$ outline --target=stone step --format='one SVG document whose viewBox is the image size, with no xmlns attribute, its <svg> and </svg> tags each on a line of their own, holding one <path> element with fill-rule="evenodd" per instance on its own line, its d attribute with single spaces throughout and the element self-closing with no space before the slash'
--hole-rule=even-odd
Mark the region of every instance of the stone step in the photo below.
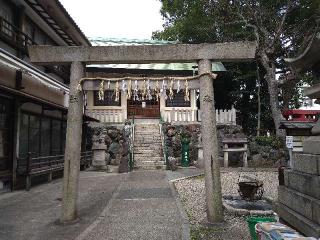
<svg viewBox="0 0 320 240">
<path fill-rule="evenodd" d="M 162 144 L 160 143 L 139 143 L 141 144 L 136 143 L 133 145 L 135 149 L 147 150 L 162 149 Z"/>
<path fill-rule="evenodd" d="M 134 139 L 137 140 L 145 140 L 143 139 L 150 140 L 160 140 L 161 138 L 161 136 L 159 135 L 150 136 L 144 135 L 146 136 L 140 135 L 136 135 Z"/>
<path fill-rule="evenodd" d="M 149 152 L 154 153 L 160 153 L 164 152 L 162 150 L 162 146 L 160 145 L 153 145 L 151 146 L 134 146 L 133 151 L 134 149 L 134 153 L 151 153 Z"/>
<path fill-rule="evenodd" d="M 134 151 L 135 156 L 140 157 L 138 156 L 151 157 L 161 157 L 162 155 L 162 151 L 158 150 L 148 151 L 142 151 L 136 150 L 138 151 Z"/>
<path fill-rule="evenodd" d="M 158 131 L 140 131 L 142 132 L 138 131 L 135 131 L 135 136 L 152 136 L 156 135 L 160 136 L 160 132 Z"/>
<path fill-rule="evenodd" d="M 155 134 L 158 135 L 160 135 L 160 132 L 158 131 L 147 131 L 143 130 L 145 131 L 135 131 L 135 135 L 142 135 L 146 136 L 150 135 L 151 136 Z"/>
<path fill-rule="evenodd" d="M 135 128 L 134 130 L 136 130 L 134 131 L 139 133 L 150 132 L 160 133 L 160 131 L 159 126 L 158 128 L 137 128 L 139 129 Z"/>
<path fill-rule="evenodd" d="M 156 154 L 162 154 L 162 149 L 145 149 L 135 148 L 134 150 L 134 154 L 153 154 L 151 155 Z"/>
<path fill-rule="evenodd" d="M 159 124 L 135 124 L 135 127 L 138 128 L 159 128 Z"/>
<path fill-rule="evenodd" d="M 136 124 L 135 127 L 134 151 L 135 168 L 142 169 L 148 169 L 152 170 L 159 169 L 165 169 L 165 164 L 163 160 L 162 143 L 159 126 L 158 124 Z"/>
<path fill-rule="evenodd" d="M 160 131 L 158 130 L 145 130 L 137 131 L 136 129 L 135 134 L 141 134 L 145 135 L 152 134 L 160 134 Z"/>
<path fill-rule="evenodd" d="M 165 161 L 161 160 L 163 159 L 159 160 L 148 160 L 140 161 L 136 161 L 136 159 L 134 160 L 135 164 L 147 164 L 145 165 L 152 164 L 150 165 L 155 164 L 159 164 L 157 165 L 161 164 L 159 165 L 163 164 L 161 165 L 165 164 Z"/>
<path fill-rule="evenodd" d="M 134 148 L 149 149 L 156 149 L 161 148 L 162 150 L 162 145 L 159 141 L 159 143 L 155 143 L 149 142 L 151 143 L 136 143 L 134 144 Z"/>
<path fill-rule="evenodd" d="M 135 132 L 140 132 L 138 133 L 142 132 L 149 133 L 158 132 L 159 134 L 160 130 L 158 126 L 157 128 L 135 128 Z"/>
<path fill-rule="evenodd" d="M 160 140 L 153 140 L 149 139 L 151 140 L 135 140 L 134 142 L 134 146 L 138 146 L 149 145 L 155 145 L 159 146 L 162 145 L 162 141 Z"/>
<path fill-rule="evenodd" d="M 152 157 L 153 158 L 146 156 L 148 157 L 142 156 L 138 156 L 134 155 L 134 161 L 137 162 L 156 162 L 163 161 L 163 157 L 162 156 L 158 156 Z"/>
<path fill-rule="evenodd" d="M 162 142 L 158 140 L 159 141 L 148 140 L 144 141 L 140 140 L 142 141 L 136 141 L 134 142 L 134 146 L 146 146 L 153 145 L 162 146 Z"/>
<path fill-rule="evenodd" d="M 134 167 L 134 169 L 149 170 L 166 170 L 166 166 L 164 165 L 138 165 Z"/>
</svg>

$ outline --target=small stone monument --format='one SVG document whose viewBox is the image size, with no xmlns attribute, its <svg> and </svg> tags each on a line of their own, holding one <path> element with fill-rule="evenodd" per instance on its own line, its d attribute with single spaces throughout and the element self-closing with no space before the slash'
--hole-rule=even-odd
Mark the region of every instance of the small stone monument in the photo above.
<svg viewBox="0 0 320 240">
<path fill-rule="evenodd" d="M 92 147 L 93 155 L 92 165 L 90 170 L 95 171 L 105 171 L 107 170 L 106 161 L 106 155 L 107 145 L 105 144 L 105 140 L 106 132 L 103 130 L 98 130 L 96 134 L 93 137 L 93 143 Z"/>
</svg>

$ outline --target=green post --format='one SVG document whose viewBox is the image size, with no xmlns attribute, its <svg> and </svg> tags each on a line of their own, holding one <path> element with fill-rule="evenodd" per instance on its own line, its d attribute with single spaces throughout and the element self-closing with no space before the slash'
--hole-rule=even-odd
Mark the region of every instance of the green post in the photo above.
<svg viewBox="0 0 320 240">
<path fill-rule="evenodd" d="M 182 158 L 181 163 L 182 167 L 188 167 L 190 166 L 189 153 L 189 143 L 190 143 L 189 139 L 183 139 L 181 140 L 182 148 Z"/>
</svg>

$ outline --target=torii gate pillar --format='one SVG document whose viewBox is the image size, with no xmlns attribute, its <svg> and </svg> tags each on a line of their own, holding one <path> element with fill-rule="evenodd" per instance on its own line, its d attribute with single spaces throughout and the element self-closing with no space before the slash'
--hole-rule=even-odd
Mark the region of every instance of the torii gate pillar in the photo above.
<svg viewBox="0 0 320 240">
<path fill-rule="evenodd" d="M 218 157 L 218 144 L 216 130 L 216 122 L 214 101 L 213 78 L 208 75 L 200 76 L 200 94 L 201 118 L 201 131 L 203 148 L 205 172 L 205 187 L 206 195 L 207 217 L 208 223 L 221 223 L 223 219 L 222 196 L 221 192 L 220 169 L 220 165 Z M 211 60 L 200 60 L 198 64 L 199 75 L 211 72 Z"/>
<path fill-rule="evenodd" d="M 70 72 L 70 91 L 68 113 L 67 123 L 66 140 L 64 163 L 63 191 L 62 204 L 62 210 L 61 219 L 60 219 L 62 223 L 69 222 L 73 221 L 77 219 L 77 206 L 78 190 L 79 180 L 80 162 L 81 146 L 82 134 L 83 112 L 83 93 L 78 91 L 77 92 L 78 80 L 84 76 L 84 67 L 83 63 L 79 62 L 72 62 Z"/>
</svg>

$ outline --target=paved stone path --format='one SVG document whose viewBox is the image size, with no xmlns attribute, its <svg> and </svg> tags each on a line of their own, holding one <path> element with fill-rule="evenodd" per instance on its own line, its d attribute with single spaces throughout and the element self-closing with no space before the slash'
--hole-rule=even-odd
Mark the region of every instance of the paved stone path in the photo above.
<svg viewBox="0 0 320 240">
<path fill-rule="evenodd" d="M 123 239 L 138 240 L 151 239 L 155 240 L 185 239 L 189 239 L 189 226 L 187 218 L 183 211 L 180 203 L 173 188 L 173 185 L 168 182 L 165 171 L 137 171 L 129 174 L 126 180 L 121 184 L 108 205 L 96 221 L 91 225 L 76 240 L 101 240 L 106 239 L 110 240 L 115 239 L 119 240 Z"/>
<path fill-rule="evenodd" d="M 80 176 L 79 213 L 80 220 L 75 224 L 63 226 L 57 223 L 60 216 L 62 183 L 61 179 L 34 187 L 29 191 L 17 191 L 0 195 L 0 240 L 59 240 L 86 239 L 90 240 L 97 239 L 101 240 L 108 239 L 127 240 L 142 239 L 189 239 L 189 226 L 187 218 L 182 208 L 172 184 L 168 180 L 168 172 L 159 170 L 157 171 L 139 171 L 126 174 L 111 174 L 95 172 L 81 172 Z"/>
<path fill-rule="evenodd" d="M 117 187 L 125 178 L 126 174 L 110 174 L 95 172 L 81 172 L 80 176 L 79 193 L 79 221 L 75 224 L 63 226 L 56 223 L 60 216 L 61 204 L 62 181 L 60 179 L 48 184 L 44 184 L 34 187 L 28 192 L 23 190 L 10 193 L 0 194 L 0 240 L 69 240 L 74 239 L 90 225 L 107 205 Z"/>
</svg>

